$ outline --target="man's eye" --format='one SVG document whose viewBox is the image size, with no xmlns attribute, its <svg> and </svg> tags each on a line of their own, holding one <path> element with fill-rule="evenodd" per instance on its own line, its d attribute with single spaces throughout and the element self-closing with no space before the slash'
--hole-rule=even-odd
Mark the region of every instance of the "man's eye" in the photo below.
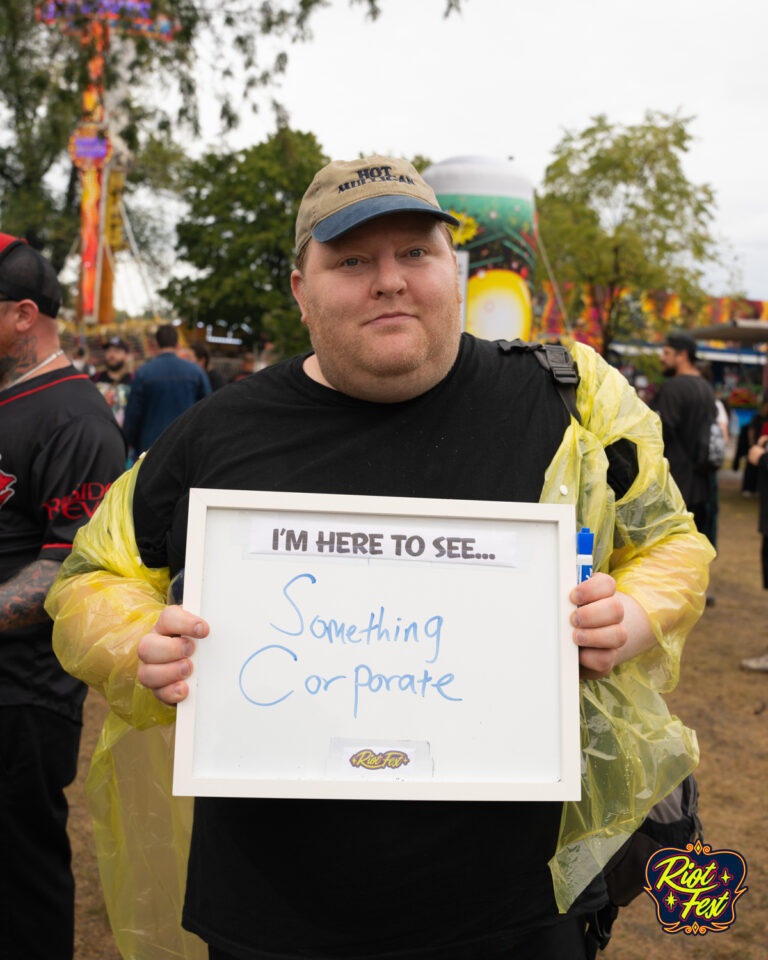
<svg viewBox="0 0 768 960">
<path fill-rule="evenodd" d="M 415 248 L 409 251 L 408 256 L 412 258 L 419 258 L 425 256 L 426 251 L 422 248 Z"/>
<path fill-rule="evenodd" d="M 355 266 L 359 264 L 359 258 L 355 257 L 348 257 L 343 260 L 341 266 Z"/>
</svg>

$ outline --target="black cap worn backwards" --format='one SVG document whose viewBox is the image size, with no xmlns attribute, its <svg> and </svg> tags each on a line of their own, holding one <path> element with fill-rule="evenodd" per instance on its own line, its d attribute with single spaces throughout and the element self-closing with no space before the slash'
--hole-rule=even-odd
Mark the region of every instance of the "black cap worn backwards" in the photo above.
<svg viewBox="0 0 768 960">
<path fill-rule="evenodd" d="M 28 299 L 34 302 L 42 313 L 55 318 L 58 313 L 61 302 L 61 291 L 56 274 L 50 263 L 28 245 L 27 241 L 0 232 L 0 297 L 12 300 L 21 300 Z"/>
</svg>

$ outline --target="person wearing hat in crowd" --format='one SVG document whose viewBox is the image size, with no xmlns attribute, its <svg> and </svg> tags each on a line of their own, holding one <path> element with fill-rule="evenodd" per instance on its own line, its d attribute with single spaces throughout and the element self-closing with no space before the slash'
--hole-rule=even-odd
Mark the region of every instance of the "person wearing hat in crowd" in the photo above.
<svg viewBox="0 0 768 960">
<path fill-rule="evenodd" d="M 72 960 L 74 929 L 74 887 L 66 828 L 67 804 L 63 790 L 75 778 L 85 685 L 64 672 L 53 653 L 51 643 L 52 623 L 42 606 L 47 592 L 70 549 L 76 532 L 94 513 L 106 491 L 125 466 L 125 446 L 116 423 L 87 375 L 70 364 L 60 347 L 56 321 L 62 295 L 53 267 L 23 240 L 0 233 L 0 748 L 2 755 L 0 790 L 2 868 L 0 883 L 0 956 L 41 960 Z"/>
<path fill-rule="evenodd" d="M 131 384 L 133 376 L 129 368 L 130 349 L 126 341 L 118 336 L 112 336 L 103 344 L 105 368 L 92 378 L 111 409 L 119 426 L 122 428 Z"/>
<path fill-rule="evenodd" d="M 128 385 L 132 382 L 132 374 L 129 368 L 130 349 L 126 341 L 118 336 L 112 336 L 103 344 L 105 368 L 94 377 L 94 382 Z"/>
<path fill-rule="evenodd" d="M 698 530 L 716 547 L 717 481 L 716 471 L 701 462 L 703 437 L 708 437 L 709 426 L 717 419 L 717 409 L 713 390 L 696 365 L 697 348 L 695 339 L 684 333 L 673 333 L 668 336 L 661 353 L 661 366 L 665 381 L 657 392 L 654 406 L 662 421 L 665 455 L 669 462 L 670 471 L 679 488 L 688 509 L 692 513 Z M 708 595 L 707 603 L 714 604 L 714 596 Z"/>
<path fill-rule="evenodd" d="M 147 450 L 169 424 L 192 405 L 211 393 L 211 386 L 205 373 L 194 362 L 177 357 L 178 333 L 172 324 L 158 326 L 155 336 L 159 352 L 135 372 L 126 408 L 123 428 L 127 442 L 137 455 Z"/>
<path fill-rule="evenodd" d="M 67 667 L 104 692 L 114 707 L 93 769 L 108 786 L 90 797 L 100 832 L 114 834 L 101 868 L 117 879 L 131 864 L 132 894 L 107 898 L 114 930 L 124 930 L 131 957 L 151 957 L 150 943 L 211 960 L 337 960 L 463 960 L 471 958 L 583 960 L 596 944 L 585 916 L 606 902 L 599 870 L 647 814 L 697 763 L 696 738 L 668 713 L 659 691 L 674 687 L 683 640 L 702 610 L 711 546 L 696 530 L 664 465 L 658 420 L 620 375 L 587 346 L 570 344 L 580 375 L 577 419 L 531 351 L 462 335 L 457 267 L 449 227 L 456 224 L 412 165 L 401 159 L 377 156 L 331 163 L 318 172 L 301 202 L 296 225 L 296 267 L 290 280 L 314 349 L 250 375 L 184 413 L 110 492 L 106 509 L 87 529 L 77 557 L 62 572 L 47 601 L 56 619 L 55 649 Z M 165 606 L 168 585 L 184 568 L 189 489 L 196 487 L 574 504 L 578 524 L 595 530 L 595 575 L 574 589 L 572 620 L 582 674 L 583 800 L 578 802 L 483 803 L 196 798 L 181 923 L 209 946 L 204 955 L 189 934 L 157 933 L 158 917 L 177 917 L 176 884 L 135 867 L 173 848 L 186 868 L 185 817 L 161 788 L 168 750 L 163 728 L 187 694 L 192 652 L 215 628 L 178 605 Z M 137 822 L 151 822 L 155 846 L 141 856 L 124 849 L 143 840 Z M 99 548 L 108 529 L 111 551 Z"/>
<path fill-rule="evenodd" d="M 686 334 L 676 333 L 668 336 L 661 353 L 661 366 L 665 381 L 657 392 L 655 406 L 662 422 L 665 450 L 672 475 L 678 486 L 688 508 L 693 514 L 698 529 L 705 534 L 710 530 L 707 508 L 710 486 L 710 473 L 697 467 L 702 432 L 716 417 L 715 397 L 711 387 L 696 366 L 696 341 Z"/>
</svg>

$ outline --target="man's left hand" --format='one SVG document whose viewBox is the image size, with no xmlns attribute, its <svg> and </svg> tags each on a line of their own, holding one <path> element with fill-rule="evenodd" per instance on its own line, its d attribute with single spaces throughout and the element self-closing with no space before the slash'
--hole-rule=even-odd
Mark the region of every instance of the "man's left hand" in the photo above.
<svg viewBox="0 0 768 960">
<path fill-rule="evenodd" d="M 627 630 L 624 623 L 625 609 L 621 598 L 617 593 L 616 581 L 609 574 L 595 573 L 587 580 L 579 584 L 570 594 L 570 601 L 578 606 L 571 616 L 574 642 L 579 646 L 580 676 L 586 679 L 595 679 L 606 676 L 621 659 L 620 652 L 627 642 Z"/>
</svg>

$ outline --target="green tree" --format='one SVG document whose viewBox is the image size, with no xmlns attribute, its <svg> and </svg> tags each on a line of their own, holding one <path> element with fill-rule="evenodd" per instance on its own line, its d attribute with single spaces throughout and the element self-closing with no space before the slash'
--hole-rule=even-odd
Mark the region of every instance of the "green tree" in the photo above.
<svg viewBox="0 0 768 960">
<path fill-rule="evenodd" d="M 171 130 L 181 127 L 195 134 L 199 131 L 197 84 L 200 61 L 212 62 L 223 127 L 234 127 L 247 103 L 254 109 L 271 100 L 266 91 L 288 63 L 285 48 L 293 42 L 309 40 L 311 18 L 328 0 L 262 0 L 258 3 L 244 3 L 240 0 L 152 0 L 152 15 L 167 15 L 179 27 L 171 43 L 139 36 L 119 36 L 105 53 L 106 89 L 119 92 L 120 121 L 118 133 L 137 157 L 137 169 L 142 169 L 141 153 L 147 148 L 156 157 L 163 142 L 172 156 L 175 151 L 169 140 Z M 78 234 L 79 179 L 67 155 L 67 142 L 81 114 L 82 94 L 88 83 L 87 63 L 94 51 L 74 37 L 36 19 L 35 8 L 55 6 L 72 14 L 69 19 L 78 30 L 87 26 L 87 18 L 78 13 L 80 0 L 2 0 L 0 7 L 0 223 L 4 231 L 25 236 L 34 247 L 45 251 L 59 269 Z M 383 0 L 350 0 L 374 20 L 380 14 Z M 446 16 L 459 8 L 460 0 L 434 0 Z M 172 116 L 164 104 L 177 101 L 179 107 Z M 243 90 L 235 89 L 234 74 L 242 77 Z"/>
<path fill-rule="evenodd" d="M 716 244 L 710 230 L 715 204 L 712 188 L 691 183 L 683 172 L 682 157 L 688 151 L 692 138 L 689 128 L 693 118 L 648 111 L 642 124 L 630 126 L 609 123 L 604 115 L 593 118 L 591 124 L 581 132 L 567 132 L 554 150 L 554 159 L 546 171 L 542 190 L 537 199 L 540 236 L 559 284 L 574 283 L 568 311 L 571 316 L 580 310 L 579 298 L 585 290 L 598 313 L 604 354 L 617 336 L 642 336 L 643 317 L 637 296 L 644 291 L 671 291 L 680 295 L 683 311 L 680 324 L 691 323 L 704 299 L 702 284 L 705 265 L 716 261 Z M 537 279 L 546 279 L 540 260 Z"/>
<path fill-rule="evenodd" d="M 8 0 L 0 6 L 0 161 L 0 222 L 4 231 L 24 235 L 34 247 L 47 250 L 59 270 L 77 231 L 77 172 L 70 163 L 64 189 L 56 192 L 45 177 L 65 154 L 68 139 L 81 113 L 79 86 L 82 75 L 80 66 L 63 53 L 74 42 L 57 31 L 49 31 L 36 22 L 33 3 Z M 37 47 L 38 39 L 44 41 L 41 48 Z"/>
<path fill-rule="evenodd" d="M 271 340 L 282 356 L 308 348 L 309 341 L 290 290 L 295 220 L 301 198 L 316 170 L 328 161 L 313 135 L 282 128 L 262 143 L 237 153 L 210 153 L 189 167 L 183 198 L 189 210 L 177 227 L 177 258 L 194 269 L 194 276 L 174 279 L 161 293 L 182 316 L 208 324 L 225 327 L 231 334 L 241 335 L 250 346 L 261 338 Z"/>
</svg>

